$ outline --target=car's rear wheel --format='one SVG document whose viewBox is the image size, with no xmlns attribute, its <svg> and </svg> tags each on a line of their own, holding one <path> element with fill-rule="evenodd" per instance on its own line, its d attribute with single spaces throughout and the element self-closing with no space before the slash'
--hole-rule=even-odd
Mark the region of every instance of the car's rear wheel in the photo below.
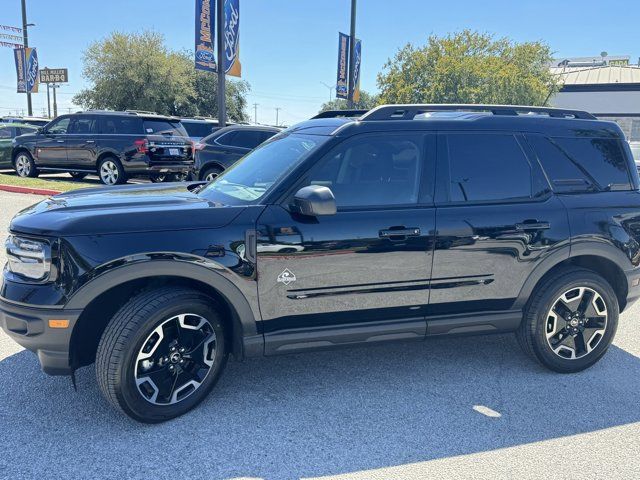
<svg viewBox="0 0 640 480">
<path fill-rule="evenodd" d="M 117 158 L 111 156 L 107 156 L 100 161 L 98 167 L 98 174 L 102 183 L 106 185 L 115 185 L 124 183 L 127 181 L 125 172 L 120 162 Z"/>
<path fill-rule="evenodd" d="M 202 180 L 209 182 L 213 181 L 216 178 L 224 171 L 221 167 L 215 166 L 206 169 L 201 175 Z"/>
<path fill-rule="evenodd" d="M 134 297 L 119 310 L 108 325 L 99 344 L 96 357 L 96 371 L 100 389 L 110 403 L 134 419 L 147 423 L 157 423 L 184 414 L 201 402 L 215 385 L 226 363 L 227 353 L 222 318 L 213 300 L 200 292 L 188 289 L 163 288 L 142 293 Z"/>
<path fill-rule="evenodd" d="M 71 171 L 73 172 L 69 172 L 69 173 L 74 180 L 80 180 L 84 179 L 87 175 L 87 173 L 83 172 L 75 171 Z"/>
<path fill-rule="evenodd" d="M 563 270 L 551 277 L 535 290 L 526 309 L 525 315 L 516 336 L 524 350 L 549 369 L 564 373 L 581 371 L 596 363 L 605 353 L 610 345 L 616 332 L 619 313 L 618 301 L 615 293 L 609 283 L 595 272 L 582 268 Z"/>
<path fill-rule="evenodd" d="M 32 157 L 28 152 L 24 151 L 20 151 L 16 156 L 14 160 L 14 167 L 17 174 L 21 177 L 26 178 L 28 177 L 33 178 L 38 176 L 39 172 Z"/>
</svg>

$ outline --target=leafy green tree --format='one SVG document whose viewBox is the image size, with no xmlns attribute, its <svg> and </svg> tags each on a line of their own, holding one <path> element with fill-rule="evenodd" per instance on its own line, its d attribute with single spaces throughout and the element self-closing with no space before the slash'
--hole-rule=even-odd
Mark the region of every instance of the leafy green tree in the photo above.
<svg viewBox="0 0 640 480">
<path fill-rule="evenodd" d="M 557 90 L 558 86 L 548 67 L 552 59 L 552 52 L 544 42 L 531 42 L 517 43 L 507 38 L 496 38 L 491 35 L 467 30 L 442 37 L 430 36 L 426 45 L 419 47 L 409 44 L 399 50 L 393 58 L 388 60 L 377 78 L 381 103 L 473 103 L 535 105 L 544 105 Z"/>
<path fill-rule="evenodd" d="M 355 109 L 370 110 L 379 104 L 378 97 L 377 95 L 371 94 L 365 91 L 360 91 L 360 100 L 354 106 Z M 346 99 L 336 98 L 328 102 L 325 102 L 321 107 L 321 112 L 329 110 L 345 110 L 349 108 Z"/>
<path fill-rule="evenodd" d="M 131 109 L 153 111 L 163 114 L 183 116 L 203 115 L 204 116 L 217 116 L 217 76 L 211 73 L 195 71 L 191 55 L 187 52 L 174 52 L 166 48 L 162 34 L 152 32 L 144 32 L 140 34 L 128 34 L 115 32 L 106 39 L 93 43 L 83 54 L 83 75 L 92 85 L 75 96 L 73 102 L 85 108 L 121 110 Z M 236 121 L 246 120 L 245 108 L 247 104 L 245 97 L 250 85 L 242 81 L 227 81 L 227 105 L 229 119 Z"/>
</svg>

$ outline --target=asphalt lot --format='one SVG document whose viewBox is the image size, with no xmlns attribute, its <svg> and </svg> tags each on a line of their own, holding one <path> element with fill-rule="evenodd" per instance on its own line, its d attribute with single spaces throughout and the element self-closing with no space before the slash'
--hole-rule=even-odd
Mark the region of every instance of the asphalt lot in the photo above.
<svg viewBox="0 0 640 480">
<path fill-rule="evenodd" d="M 576 375 L 558 375 L 545 370 L 524 357 L 511 335 L 446 339 L 287 356 L 230 363 L 215 391 L 198 409 L 169 423 L 153 426 L 140 425 L 114 412 L 100 396 L 92 366 L 78 371 L 78 393 L 73 392 L 69 378 L 49 377 L 40 372 L 35 356 L 23 350 L 0 332 L 0 478 L 172 478 L 253 478 L 276 479 L 329 477 L 334 478 L 640 478 L 640 328 L 638 321 L 640 306 L 623 313 L 614 346 L 595 367 Z M 2 241 L 12 214 L 43 197 L 0 192 L 0 237 Z"/>
</svg>

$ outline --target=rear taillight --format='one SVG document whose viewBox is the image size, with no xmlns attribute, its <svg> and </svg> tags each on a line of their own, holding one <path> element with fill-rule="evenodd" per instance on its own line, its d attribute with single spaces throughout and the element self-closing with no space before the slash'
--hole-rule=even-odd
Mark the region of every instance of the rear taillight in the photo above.
<svg viewBox="0 0 640 480">
<path fill-rule="evenodd" d="M 133 141 L 138 153 L 147 154 L 149 150 L 149 144 L 147 139 L 141 139 Z"/>
</svg>

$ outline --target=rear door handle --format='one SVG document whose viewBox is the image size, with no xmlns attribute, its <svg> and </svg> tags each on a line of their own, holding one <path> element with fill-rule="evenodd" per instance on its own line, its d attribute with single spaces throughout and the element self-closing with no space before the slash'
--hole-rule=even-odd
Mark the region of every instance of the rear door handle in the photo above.
<svg viewBox="0 0 640 480">
<path fill-rule="evenodd" d="M 84 143 L 91 144 L 95 143 L 95 140 L 86 140 L 86 142 Z"/>
<path fill-rule="evenodd" d="M 420 228 L 414 227 L 410 228 L 394 228 L 384 229 L 379 231 L 379 237 L 382 238 L 405 237 L 414 236 L 420 236 Z"/>
<path fill-rule="evenodd" d="M 537 221 L 525 221 L 522 223 L 517 223 L 515 226 L 517 231 L 538 230 L 544 230 L 550 228 L 550 223 L 542 221 L 541 222 Z"/>
<path fill-rule="evenodd" d="M 63 143 L 66 141 L 64 140 L 56 140 L 57 143 Z"/>
</svg>

